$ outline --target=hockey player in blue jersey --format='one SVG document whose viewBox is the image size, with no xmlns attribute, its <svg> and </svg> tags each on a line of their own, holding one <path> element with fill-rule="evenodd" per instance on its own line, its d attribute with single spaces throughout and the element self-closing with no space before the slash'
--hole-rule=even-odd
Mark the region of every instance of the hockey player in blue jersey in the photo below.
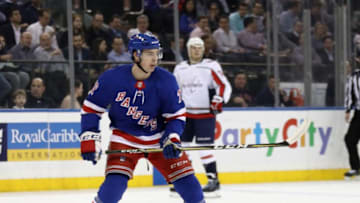
<svg viewBox="0 0 360 203">
<path fill-rule="evenodd" d="M 143 34 L 136 34 L 130 39 L 128 49 L 133 58 L 134 64 L 119 66 L 109 70 L 100 76 L 82 106 L 81 125 L 82 132 L 80 136 L 81 144 L 81 151 L 83 159 L 96 163 L 101 157 L 101 135 L 99 129 L 99 122 L 101 115 L 108 109 L 112 132 L 110 139 L 109 150 L 116 150 L 130 148 L 149 148 L 160 147 L 164 150 L 158 153 L 140 154 L 114 154 L 108 155 L 106 169 L 106 177 L 94 200 L 95 203 L 115 203 L 120 200 L 127 187 L 127 183 L 133 176 L 133 172 L 137 163 L 140 158 L 146 158 L 159 170 L 169 183 L 172 183 L 186 203 L 205 203 L 200 184 L 194 175 L 194 171 L 186 154 L 181 152 L 176 146 L 180 146 L 180 136 L 184 130 L 185 108 L 175 77 L 170 73 L 162 68 L 158 67 L 158 61 L 161 57 L 160 44 L 156 37 Z"/>
</svg>

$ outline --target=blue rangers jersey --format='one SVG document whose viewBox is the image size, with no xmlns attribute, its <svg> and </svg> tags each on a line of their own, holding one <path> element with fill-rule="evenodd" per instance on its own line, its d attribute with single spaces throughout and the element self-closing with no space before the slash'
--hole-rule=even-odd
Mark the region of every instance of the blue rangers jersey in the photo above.
<svg viewBox="0 0 360 203">
<path fill-rule="evenodd" d="M 139 148 L 150 148 L 159 147 L 159 141 L 162 136 L 167 136 L 172 133 L 182 134 L 185 122 L 185 109 L 175 77 L 171 73 L 160 67 L 156 67 L 150 77 L 143 81 L 139 81 L 134 78 L 131 71 L 132 64 L 117 67 L 107 71 L 100 76 L 84 102 L 81 112 L 81 124 L 82 132 L 89 131 L 94 131 L 99 132 L 99 122 L 102 113 L 109 109 L 110 126 L 113 130 L 110 140 L 116 142 Z"/>
</svg>

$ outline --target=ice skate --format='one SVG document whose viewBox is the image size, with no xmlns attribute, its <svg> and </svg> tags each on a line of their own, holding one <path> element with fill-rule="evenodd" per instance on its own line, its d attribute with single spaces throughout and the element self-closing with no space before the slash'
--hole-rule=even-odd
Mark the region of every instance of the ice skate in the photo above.
<svg viewBox="0 0 360 203">
<path fill-rule="evenodd" d="M 176 191 L 174 186 L 171 186 L 169 189 L 170 193 L 170 197 L 179 198 L 180 198 L 180 196 Z"/>
<path fill-rule="evenodd" d="M 357 179 L 355 180 L 360 180 L 360 174 L 359 170 L 351 170 L 347 172 L 344 174 L 344 179 L 347 180 L 353 180 Z"/>
<path fill-rule="evenodd" d="M 209 179 L 208 183 L 203 188 L 203 192 L 205 197 L 208 198 L 217 198 L 221 196 L 220 193 L 220 184 L 218 179 Z"/>
</svg>

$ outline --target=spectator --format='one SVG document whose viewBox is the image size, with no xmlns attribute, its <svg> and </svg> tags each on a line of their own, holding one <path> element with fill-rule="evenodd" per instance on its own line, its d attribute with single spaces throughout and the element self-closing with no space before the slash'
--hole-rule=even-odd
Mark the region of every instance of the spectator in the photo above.
<svg viewBox="0 0 360 203">
<path fill-rule="evenodd" d="M 226 2 L 228 5 L 229 10 L 226 12 L 225 10 L 223 11 L 227 14 L 234 12 L 238 10 L 239 2 L 238 0 L 220 0 L 222 3 L 222 1 L 226 1 Z"/>
<path fill-rule="evenodd" d="M 75 80 L 75 92 L 74 90 L 75 98 L 74 109 L 80 109 L 81 107 L 79 100 L 80 99 L 83 97 L 83 85 L 81 81 L 79 80 Z M 70 90 L 69 92 L 64 98 L 61 103 L 60 108 L 71 109 L 71 99 Z"/>
<path fill-rule="evenodd" d="M 197 16 L 208 16 L 207 10 L 208 12 L 207 1 L 205 0 L 195 0 L 194 3 L 195 1 L 195 5 Z"/>
<path fill-rule="evenodd" d="M 42 2 L 42 0 L 32 0 L 25 4 L 22 10 L 23 22 L 28 24 L 32 24 L 38 21 L 40 12 L 41 12 L 42 8 L 41 4 Z"/>
<path fill-rule="evenodd" d="M 108 61 L 117 62 L 130 62 L 131 60 L 131 56 L 125 49 L 124 43 L 122 39 L 122 38 L 115 37 L 113 40 L 111 53 L 109 53 L 107 57 Z M 113 65 L 115 65 L 114 63 Z"/>
<path fill-rule="evenodd" d="M 54 61 L 65 60 L 63 55 L 60 49 L 57 48 L 52 45 L 51 35 L 45 32 L 45 33 L 41 34 L 40 37 L 40 43 L 38 47 L 34 50 L 34 54 L 37 60 Z M 63 64 L 59 63 L 47 64 L 45 63 L 40 65 L 41 69 L 40 72 L 45 73 L 45 72 L 49 72 L 60 71 L 65 72 L 65 68 Z"/>
<path fill-rule="evenodd" d="M 303 30 L 303 23 L 301 21 L 297 21 L 294 25 L 292 32 L 286 34 L 287 38 L 292 42 L 298 46 L 300 45 L 299 41 L 301 34 L 302 36 Z"/>
<path fill-rule="evenodd" d="M 5 36 L 0 35 L 0 61 L 8 61 L 12 59 L 12 56 L 10 54 L 6 54 L 7 51 L 6 46 L 7 48 L 6 44 L 6 41 L 4 37 Z"/>
<path fill-rule="evenodd" d="M 59 105 L 66 93 L 66 84 L 67 78 L 65 72 L 67 72 L 67 68 L 66 68 L 64 63 L 43 63 L 39 66 L 41 75 L 44 75 L 46 79 L 47 94 L 54 100 L 56 105 Z M 66 61 L 60 49 L 52 47 L 51 42 L 51 36 L 47 33 L 43 33 L 40 37 L 40 46 L 35 49 L 34 54 L 37 60 L 48 61 Z"/>
<path fill-rule="evenodd" d="M 8 53 L 5 52 L 7 52 L 6 47 L 6 43 L 4 37 L 0 35 L 0 63 L 0 69 L 3 75 L 10 83 L 12 87 L 12 91 L 21 88 L 25 89 L 28 84 L 30 80 L 29 74 L 18 69 L 20 68 L 12 63 L 7 62 L 7 61 L 12 59 L 12 55 Z"/>
<path fill-rule="evenodd" d="M 154 0 L 144 0 L 145 6 L 144 4 L 145 10 L 144 14 L 146 14 L 149 18 L 150 25 L 150 29 L 151 31 L 159 33 L 164 32 L 169 33 L 173 32 L 173 11 L 172 7 L 174 3 L 173 1 L 168 0 L 164 1 Z"/>
<path fill-rule="evenodd" d="M 195 19 L 197 18 L 196 13 L 195 5 L 194 0 L 186 0 L 185 3 L 185 7 L 182 12 L 180 18 L 180 23 L 179 28 L 180 26 L 180 31 L 183 35 L 188 36 L 193 29 L 195 28 L 197 20 Z"/>
<path fill-rule="evenodd" d="M 34 60 L 35 58 L 33 47 L 31 47 L 32 40 L 32 36 L 31 33 L 27 32 L 23 32 L 21 35 L 20 43 L 11 48 L 8 53 L 12 55 L 12 59 L 19 60 Z M 20 63 L 16 65 L 18 65 L 20 69 L 26 72 L 30 75 L 32 75 L 35 67 L 35 63 Z M 29 79 L 28 83 L 31 80 Z"/>
<path fill-rule="evenodd" d="M 75 34 L 73 37 L 74 56 L 74 60 L 80 63 L 75 63 L 75 78 L 79 79 L 82 83 L 84 85 L 84 89 L 86 92 L 90 89 L 91 82 L 94 76 L 92 75 L 94 71 L 91 67 L 90 69 L 88 64 L 81 63 L 84 60 L 91 60 L 91 54 L 89 49 L 84 47 L 83 46 L 84 41 L 83 36 L 79 34 Z M 64 49 L 64 54 L 67 59 L 69 58 L 68 53 L 68 48 Z"/>
<path fill-rule="evenodd" d="M 233 83 L 233 89 L 231 97 L 229 102 L 228 105 L 231 106 L 247 107 L 253 105 L 253 98 L 252 94 L 248 88 L 247 85 L 247 75 L 243 72 L 241 72 L 236 74 Z"/>
<path fill-rule="evenodd" d="M 208 15 L 209 25 L 211 32 L 215 31 L 218 27 L 218 23 L 220 15 L 220 13 L 219 4 L 215 1 L 216 2 L 211 2 L 208 11 Z"/>
<path fill-rule="evenodd" d="M 92 47 L 94 47 L 91 51 L 92 59 L 95 60 L 102 61 L 106 61 L 107 59 L 107 46 L 106 41 L 102 38 L 97 38 L 93 43 Z M 105 70 L 111 67 L 111 65 L 109 64 L 94 64 L 92 69 L 95 71 L 92 74 L 90 71 L 90 77 L 93 78 L 97 78 L 98 75 Z M 94 76 L 91 76 L 92 75 Z"/>
<path fill-rule="evenodd" d="M 203 58 L 208 58 L 216 60 L 219 56 L 217 55 L 215 51 L 216 49 L 216 43 L 212 36 L 213 35 L 205 35 L 200 38 L 204 41 L 204 48 L 205 46 L 204 54 Z"/>
<path fill-rule="evenodd" d="M 147 16 L 143 14 L 144 15 L 141 15 L 136 18 L 137 26 L 136 28 L 133 28 L 128 31 L 127 35 L 129 39 L 130 39 L 133 35 L 141 33 L 142 34 L 152 35 L 152 33 L 148 30 L 149 24 L 149 20 Z"/>
<path fill-rule="evenodd" d="M 25 108 L 55 108 L 55 105 L 53 100 L 52 99 L 45 96 L 44 95 L 45 90 L 46 88 L 43 79 L 38 77 L 34 77 L 31 83 L 30 92 L 27 97 L 27 101 L 25 105 Z"/>
<path fill-rule="evenodd" d="M 333 17 L 329 15 L 325 9 L 320 1 L 313 1 L 315 2 L 311 4 L 311 25 L 314 26 L 317 22 L 321 22 L 321 23 L 326 25 L 332 29 L 333 31 L 334 21 Z"/>
<path fill-rule="evenodd" d="M 279 32 L 278 34 L 279 42 L 279 56 L 288 56 L 289 53 L 290 55 L 291 50 L 293 50 L 296 46 L 296 44 L 291 41 L 287 38 L 286 33 Z M 272 32 L 273 27 L 274 26 L 270 26 L 270 39 L 273 39 L 273 30 Z M 271 20 L 266 18 L 264 20 L 264 26 L 267 22 L 267 20 L 269 20 L 271 25 Z M 273 46 L 273 40 L 270 40 L 271 46 Z M 266 32 L 266 27 L 264 32 L 265 34 Z"/>
<path fill-rule="evenodd" d="M 0 72 L 0 90 L 1 88 L 0 95 L 0 107 L 5 107 L 7 102 L 6 99 L 8 95 L 12 90 L 12 86 L 11 85 L 5 77 L 3 72 Z"/>
<path fill-rule="evenodd" d="M 258 31 L 259 32 L 263 33 L 265 29 L 264 22 L 264 9 L 263 4 L 259 2 L 255 2 L 252 9 L 252 14 L 251 16 L 255 18 L 257 23 Z"/>
<path fill-rule="evenodd" d="M 245 29 L 238 34 L 237 37 L 240 46 L 244 47 L 246 53 L 264 53 L 266 50 L 265 39 L 263 34 L 257 32 L 257 24 L 254 17 L 248 17 L 244 19 L 244 23 Z"/>
<path fill-rule="evenodd" d="M 83 35 L 79 34 L 74 34 L 73 39 L 74 56 L 74 60 L 80 62 L 84 60 L 91 60 L 91 54 L 89 49 L 83 46 L 84 42 Z M 86 65 L 87 64 L 80 63 L 76 63 L 75 66 L 75 75 L 76 75 L 83 72 L 88 72 Z M 67 48 L 65 49 L 64 50 L 64 56 L 68 59 L 69 57 L 68 52 L 68 48 Z"/>
<path fill-rule="evenodd" d="M 322 62 L 322 64 L 329 65 L 333 66 L 334 64 L 335 57 L 334 52 L 334 44 L 333 40 L 331 36 L 327 36 L 323 38 L 323 49 L 319 50 L 318 51 L 320 57 Z"/>
<path fill-rule="evenodd" d="M 295 47 L 292 52 L 290 56 L 290 60 L 295 64 L 296 64 L 295 68 L 296 69 L 291 71 L 292 75 L 291 77 L 286 77 L 291 81 L 303 81 L 303 75 L 305 58 L 304 53 L 304 34 L 301 34 L 299 40 L 299 46 Z M 312 48 L 312 62 L 313 70 L 320 68 L 321 68 L 321 59 L 315 50 L 315 49 Z M 315 74 L 314 77 L 318 77 Z"/>
<path fill-rule="evenodd" d="M 128 16 L 124 16 L 121 21 L 121 32 L 125 33 L 125 35 L 127 39 L 124 41 L 128 40 L 127 34 L 128 32 L 131 28 L 129 21 L 129 18 L 132 18 Z"/>
<path fill-rule="evenodd" d="M 257 106 L 261 106 L 272 107 L 275 105 L 275 95 L 274 97 L 275 89 L 275 80 L 274 76 L 270 76 L 268 79 L 267 84 L 260 92 L 256 97 L 256 102 Z M 280 89 L 279 90 L 280 104 L 283 106 L 292 106 L 292 102 L 286 94 L 286 92 Z"/>
<path fill-rule="evenodd" d="M 162 60 L 167 61 L 175 61 L 176 59 L 176 54 L 180 55 L 179 56 L 180 61 L 183 61 L 184 59 L 185 54 L 184 45 L 185 41 L 183 37 L 181 36 L 180 35 L 179 41 L 180 53 L 176 53 L 175 40 L 173 36 L 171 36 L 171 38 L 170 47 L 164 49 L 163 56 Z"/>
<path fill-rule="evenodd" d="M 3 35 L 6 41 L 7 49 L 9 49 L 20 42 L 21 28 L 21 16 L 20 12 L 18 8 L 14 9 L 12 9 L 9 14 L 10 14 L 9 18 L 10 22 L 9 23 L 2 26 L 1 25 L 0 31 Z"/>
<path fill-rule="evenodd" d="M 237 2 L 236 0 L 217 0 L 219 6 L 220 12 L 220 14 L 225 15 L 225 14 L 228 15 L 229 15 L 229 14 L 231 10 L 230 10 L 233 3 L 234 2 L 238 3 Z M 236 5 L 235 6 L 236 8 Z"/>
<path fill-rule="evenodd" d="M 229 19 L 230 25 L 230 29 L 236 34 L 237 34 L 244 29 L 244 19 L 246 18 L 248 11 L 248 4 L 244 3 L 239 3 L 237 11 L 230 14 Z"/>
<path fill-rule="evenodd" d="M 301 10 L 301 6 L 299 2 L 294 0 L 290 2 L 289 1 L 289 6 L 287 10 L 282 12 L 279 17 L 279 28 L 281 32 L 285 33 L 289 33 L 292 31 L 293 27 L 298 20 L 299 22 L 299 17 Z"/>
<path fill-rule="evenodd" d="M 315 71 L 314 76 L 315 76 L 315 80 L 318 81 L 322 82 L 327 81 L 329 77 L 333 77 L 335 73 L 335 56 L 334 43 L 332 37 L 328 36 L 323 39 L 323 46 L 324 48 L 318 51 L 318 53 L 321 59 L 321 63 L 323 64 L 323 68 L 319 68 L 314 70 Z"/>
<path fill-rule="evenodd" d="M 328 29 L 326 25 L 319 22 L 315 24 L 314 31 L 312 38 L 312 44 L 313 48 L 317 51 L 321 50 L 323 47 L 323 38 L 331 34 L 329 32 L 328 34 Z"/>
<path fill-rule="evenodd" d="M 32 46 L 34 47 L 39 45 L 40 41 L 40 35 L 42 35 L 44 33 L 48 33 L 50 37 L 52 47 L 57 48 L 58 48 L 58 44 L 57 43 L 55 29 L 50 26 L 49 25 L 50 20 L 51 16 L 51 12 L 50 11 L 46 9 L 42 9 L 39 13 L 39 18 L 38 22 L 31 24 L 26 30 L 32 34 Z"/>
<path fill-rule="evenodd" d="M 219 27 L 213 34 L 213 38 L 215 39 L 217 46 L 217 52 L 222 53 L 220 54 L 224 55 L 223 60 L 226 61 L 239 61 L 240 54 L 244 53 L 244 49 L 238 45 L 237 39 L 235 33 L 231 30 L 230 29 L 229 24 L 229 20 L 227 16 L 221 16 L 219 20 Z"/>
<path fill-rule="evenodd" d="M 109 24 L 109 35 L 112 42 L 115 37 L 120 38 L 122 39 L 126 48 L 126 46 L 128 42 L 128 38 L 126 34 L 122 30 L 122 21 L 120 16 L 116 14 L 114 15 L 113 15 Z"/>
<path fill-rule="evenodd" d="M 27 99 L 26 97 L 26 93 L 24 89 L 18 89 L 13 93 L 12 97 L 14 105 L 13 108 L 16 109 L 24 109 L 25 104 Z"/>
<path fill-rule="evenodd" d="M 7 23 L 11 22 L 9 20 L 9 16 L 10 16 L 13 9 L 19 9 L 19 4 L 18 6 L 17 0 L 7 0 L 0 3 L 0 11 L 4 16 L 5 17 L 5 21 L 3 21 L 3 23 Z"/>
<path fill-rule="evenodd" d="M 91 26 L 90 27 L 86 32 L 85 35 L 85 39 L 87 44 L 90 45 L 98 38 L 102 38 L 106 41 L 107 45 L 111 44 L 110 39 L 108 32 L 104 27 L 104 18 L 102 13 L 98 12 L 96 12 L 93 17 Z M 92 49 L 95 47 L 89 47 Z"/>
<path fill-rule="evenodd" d="M 196 25 L 196 28 L 192 30 L 192 32 L 190 34 L 190 38 L 194 37 L 198 37 L 200 38 L 205 35 L 209 35 L 211 34 L 211 30 L 210 30 L 208 18 L 205 16 L 200 16 Z"/>
<path fill-rule="evenodd" d="M 81 15 L 77 14 L 73 14 L 72 17 L 73 31 L 73 35 L 82 35 L 83 39 L 85 36 L 85 30 L 83 24 Z M 64 48 L 68 47 L 68 29 L 60 34 L 59 45 L 59 47 L 62 49 L 66 49 Z M 82 46 L 84 47 L 88 47 L 84 39 L 83 42 Z"/>
<path fill-rule="evenodd" d="M 92 53 L 92 58 L 95 60 L 107 60 L 107 45 L 105 39 L 101 38 L 98 38 L 93 42 L 92 47 L 94 47 L 94 49 L 91 49 Z"/>
</svg>

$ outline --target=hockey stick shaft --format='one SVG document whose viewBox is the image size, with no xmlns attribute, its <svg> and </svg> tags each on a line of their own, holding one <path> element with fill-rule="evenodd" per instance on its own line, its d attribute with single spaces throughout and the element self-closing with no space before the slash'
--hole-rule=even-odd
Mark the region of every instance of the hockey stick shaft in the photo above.
<svg viewBox="0 0 360 203">
<path fill-rule="evenodd" d="M 311 122 L 308 120 L 304 120 L 302 124 L 297 128 L 293 135 L 284 141 L 283 142 L 264 144 L 260 144 L 238 145 L 214 145 L 198 146 L 180 147 L 178 148 L 182 151 L 187 151 L 208 150 L 220 150 L 235 149 L 256 148 L 277 147 L 284 147 L 289 146 L 294 143 L 305 133 L 309 126 Z M 137 149 L 128 149 L 112 150 L 108 150 L 104 153 L 108 154 L 127 153 L 149 153 L 162 152 L 162 149 L 160 148 L 141 149 L 135 148 Z"/>
<path fill-rule="evenodd" d="M 288 142 L 285 141 L 280 143 L 266 144 L 260 144 L 240 145 L 211 145 L 197 146 L 181 147 L 177 148 L 183 151 L 188 151 L 209 150 L 221 150 L 232 149 L 253 148 L 276 147 L 282 147 L 289 146 Z M 106 154 L 123 153 L 147 153 L 162 152 L 162 148 L 151 148 L 149 149 L 130 149 L 110 150 L 106 151 Z"/>
</svg>

